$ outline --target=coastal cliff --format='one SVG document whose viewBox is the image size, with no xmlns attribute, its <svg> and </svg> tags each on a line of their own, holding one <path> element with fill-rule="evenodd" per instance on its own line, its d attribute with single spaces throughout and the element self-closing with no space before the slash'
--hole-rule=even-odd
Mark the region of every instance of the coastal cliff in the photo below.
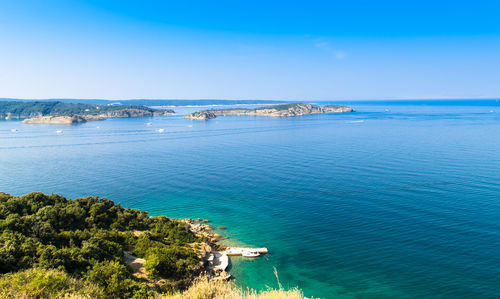
<svg viewBox="0 0 500 299">
<path fill-rule="evenodd" d="M 200 112 L 195 112 L 185 116 L 183 117 L 185 118 L 197 120 L 206 120 L 211 119 L 217 117 L 217 115 L 211 111 L 198 111 Z"/>
<path fill-rule="evenodd" d="M 198 120 L 206 120 L 215 118 L 219 116 L 256 116 L 279 117 L 287 117 L 326 113 L 338 113 L 353 112 L 354 110 L 349 107 L 341 105 L 330 105 L 320 106 L 307 103 L 294 103 L 290 104 L 286 104 L 263 107 L 252 109 L 239 108 L 231 109 L 214 109 L 195 112 L 184 116 L 184 118 Z"/>
<path fill-rule="evenodd" d="M 72 116 L 42 116 L 33 118 L 25 119 L 21 122 L 27 124 L 73 124 L 84 123 L 88 121 L 94 121 L 105 120 L 106 118 L 98 116 L 83 116 L 76 115 Z"/>
<path fill-rule="evenodd" d="M 108 118 L 121 118 L 144 117 L 170 115 L 175 114 L 167 110 L 158 110 L 152 111 L 130 108 L 125 108 L 120 110 L 111 111 L 97 115 L 84 115 L 62 116 L 40 116 L 24 119 L 21 123 L 32 124 L 73 124 L 84 123 L 90 121 L 98 121 L 105 120 Z"/>
</svg>

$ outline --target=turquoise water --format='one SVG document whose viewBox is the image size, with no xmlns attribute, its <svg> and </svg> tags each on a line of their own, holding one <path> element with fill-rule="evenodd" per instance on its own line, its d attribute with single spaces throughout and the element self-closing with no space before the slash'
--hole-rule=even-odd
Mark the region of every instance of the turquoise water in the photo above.
<svg viewBox="0 0 500 299">
<path fill-rule="evenodd" d="M 275 266 L 283 286 L 300 286 L 307 296 L 331 298 L 491 298 L 500 296 L 500 104 L 495 101 L 451 101 L 445 102 L 351 102 L 357 112 L 350 114 L 315 115 L 293 118 L 229 117 L 200 122 L 183 119 L 179 116 L 160 117 L 149 119 L 114 119 L 75 126 L 24 125 L 16 121 L 0 121 L 0 191 L 19 195 L 32 191 L 59 193 L 69 197 L 99 195 L 131 207 L 148 210 L 150 214 L 180 217 L 209 218 L 214 224 L 227 226 L 228 242 L 270 248 L 268 257 L 254 260 L 233 259 L 232 273 L 239 285 L 261 289 L 278 286 L 273 271 Z M 184 114 L 197 108 L 176 108 Z"/>
</svg>

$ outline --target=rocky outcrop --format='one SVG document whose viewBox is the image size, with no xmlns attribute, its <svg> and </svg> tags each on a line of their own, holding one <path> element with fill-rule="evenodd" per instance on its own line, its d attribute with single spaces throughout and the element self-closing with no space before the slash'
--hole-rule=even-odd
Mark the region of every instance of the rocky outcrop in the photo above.
<svg viewBox="0 0 500 299">
<path fill-rule="evenodd" d="M 322 106 L 323 110 L 323 113 L 339 113 L 354 112 L 354 109 L 350 107 L 342 105 L 324 105 L 326 106 Z"/>
<path fill-rule="evenodd" d="M 218 109 L 199 111 L 185 116 L 184 118 L 199 120 L 205 120 L 212 119 L 219 116 L 229 116 L 233 115 L 238 116 L 246 115 L 251 116 L 286 117 L 299 116 L 304 115 L 326 113 L 338 113 L 353 112 L 354 110 L 349 107 L 341 105 L 331 105 L 321 106 L 305 103 L 295 103 L 291 104 L 287 104 L 263 107 L 252 109 L 245 109 L 241 108 L 233 109 Z"/>
<path fill-rule="evenodd" d="M 184 116 L 184 118 L 196 120 L 207 120 L 215 118 L 217 115 L 211 111 L 198 111 L 200 112 L 195 112 Z"/>
<path fill-rule="evenodd" d="M 89 121 L 94 121 L 105 120 L 105 117 L 95 116 L 85 116 L 75 115 L 73 116 L 42 116 L 26 119 L 22 121 L 22 123 L 29 124 L 63 124 L 68 125 L 82 123 Z"/>
<path fill-rule="evenodd" d="M 104 113 L 98 115 L 106 118 L 118 118 L 141 117 L 164 116 L 176 114 L 173 110 L 155 109 L 147 109 L 129 108 L 125 107 L 117 110 L 109 111 Z"/>
<path fill-rule="evenodd" d="M 125 108 L 108 111 L 96 115 L 92 114 L 86 115 L 80 115 L 64 116 L 50 115 L 42 116 L 41 114 L 37 114 L 33 117 L 24 119 L 21 123 L 32 124 L 75 124 L 84 123 L 90 121 L 97 121 L 104 120 L 108 118 L 123 118 L 142 117 L 163 116 L 175 114 L 174 110 L 165 110 L 145 108 L 147 109 L 131 108 L 125 107 Z"/>
</svg>

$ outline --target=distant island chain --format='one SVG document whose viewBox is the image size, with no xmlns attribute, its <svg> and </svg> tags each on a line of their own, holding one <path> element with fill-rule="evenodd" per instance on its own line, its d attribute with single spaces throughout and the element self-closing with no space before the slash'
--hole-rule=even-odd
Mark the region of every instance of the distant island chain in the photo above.
<svg viewBox="0 0 500 299">
<path fill-rule="evenodd" d="M 175 114 L 174 110 L 164 109 L 155 109 L 139 105 L 95 105 L 76 103 L 67 103 L 55 101 L 54 102 L 46 101 L 23 102 L 13 101 L 0 101 L 0 119 L 24 119 L 22 123 L 37 124 L 75 124 L 93 121 L 104 120 L 108 118 L 120 118 L 141 117 L 162 116 Z"/>
<path fill-rule="evenodd" d="M 175 111 L 168 109 L 156 109 L 141 105 L 121 105 L 123 104 L 110 105 L 71 103 L 56 101 L 0 101 L 0 119 L 22 119 L 22 123 L 33 124 L 74 124 L 104 120 L 108 118 L 122 118 L 141 117 L 166 116 L 175 114 Z M 289 117 L 313 114 L 330 113 L 342 113 L 355 111 L 350 107 L 339 105 L 326 105 L 322 106 L 306 103 L 291 103 L 260 107 L 254 109 L 242 108 L 220 109 L 211 109 L 194 112 L 183 116 L 187 119 L 200 120 L 207 120 L 223 116 L 256 116 L 279 117 Z"/>
</svg>

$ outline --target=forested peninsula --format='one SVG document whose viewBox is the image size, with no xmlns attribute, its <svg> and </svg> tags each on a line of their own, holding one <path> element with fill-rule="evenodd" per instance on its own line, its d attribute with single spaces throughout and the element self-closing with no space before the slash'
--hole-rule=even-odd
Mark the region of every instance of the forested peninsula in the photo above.
<svg viewBox="0 0 500 299">
<path fill-rule="evenodd" d="M 67 103 L 56 101 L 0 101 L 0 119 L 24 119 L 24 123 L 72 124 L 90 121 L 103 120 L 107 118 L 149 117 L 153 116 L 170 115 L 175 114 L 174 110 L 160 109 L 155 109 L 144 106 L 136 105 L 96 105 L 76 103 Z"/>
<path fill-rule="evenodd" d="M 233 298 L 303 298 L 302 292 L 297 289 L 286 290 L 282 289 L 260 292 L 239 289 L 233 282 L 225 281 L 229 276 L 219 272 L 214 272 L 206 253 L 218 248 L 214 235 L 201 229 L 209 226 L 205 224 L 195 224 L 201 220 L 184 220 L 171 219 L 164 216 L 150 217 L 147 212 L 123 207 L 107 199 L 92 196 L 74 199 L 70 199 L 54 194 L 49 195 L 38 192 L 17 196 L 0 192 L 0 297 L 5 298 Z"/>
</svg>

